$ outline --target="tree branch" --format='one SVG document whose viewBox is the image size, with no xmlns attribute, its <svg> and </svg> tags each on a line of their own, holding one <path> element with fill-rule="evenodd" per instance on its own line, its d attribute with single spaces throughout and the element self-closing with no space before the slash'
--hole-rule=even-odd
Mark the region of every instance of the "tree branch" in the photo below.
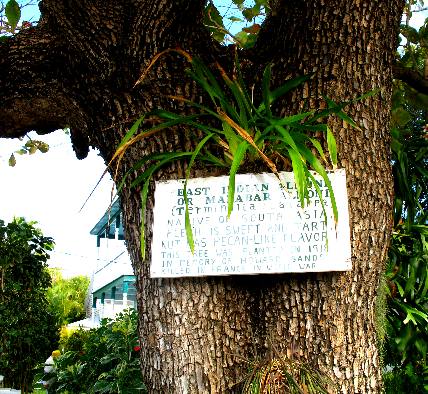
<svg viewBox="0 0 428 394">
<path fill-rule="evenodd" d="M 398 65 L 393 65 L 393 74 L 394 78 L 398 79 L 406 83 L 411 87 L 419 92 L 424 94 L 428 94 L 428 80 L 424 79 L 419 73 L 411 69 L 403 67 Z"/>
<path fill-rule="evenodd" d="M 62 55 L 63 51 L 59 40 L 48 30 L 44 24 L 39 24 L 37 27 L 26 29 L 0 44 L 0 103 L 0 137 L 13 138 L 22 136 L 30 131 L 34 130 L 40 134 L 46 134 L 69 125 L 74 148 L 78 157 L 82 158 L 86 156 L 88 149 L 88 141 L 82 130 L 87 128 L 85 118 L 77 104 L 64 89 L 63 84 L 65 72 L 64 68 L 66 63 Z"/>
<path fill-rule="evenodd" d="M 0 44 L 0 100 L 2 104 L 0 108 L 0 137 L 19 137 L 31 130 L 35 129 L 40 133 L 47 133 L 57 128 L 67 125 L 65 108 L 61 108 L 63 102 L 61 95 L 55 64 L 59 55 L 57 40 L 41 27 L 28 29 Z"/>
<path fill-rule="evenodd" d="M 169 0 L 152 1 L 144 0 L 124 0 L 120 2 L 109 0 L 95 4 L 88 0 L 83 0 L 77 4 L 56 0 L 44 0 L 40 3 L 41 19 L 37 27 L 26 29 L 0 44 L 0 137 L 12 138 L 21 136 L 32 130 L 42 133 L 48 133 L 58 128 L 70 127 L 73 146 L 79 159 L 85 157 L 90 144 L 99 147 L 103 138 L 102 131 L 113 123 L 119 123 L 135 115 L 164 104 L 159 94 L 163 87 L 172 87 L 174 94 L 179 85 L 183 85 L 183 62 L 173 62 L 161 67 L 163 72 L 155 72 L 150 75 L 144 88 L 133 89 L 134 84 L 154 55 L 164 49 L 180 47 L 205 57 L 222 52 L 212 41 L 202 22 L 205 1 Z M 172 84 L 172 76 L 178 80 Z"/>
</svg>

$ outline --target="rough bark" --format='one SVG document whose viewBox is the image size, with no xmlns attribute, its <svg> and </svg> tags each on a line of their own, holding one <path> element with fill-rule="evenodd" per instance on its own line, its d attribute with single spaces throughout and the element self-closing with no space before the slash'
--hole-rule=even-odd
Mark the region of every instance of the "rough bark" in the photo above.
<svg viewBox="0 0 428 394">
<path fill-rule="evenodd" d="M 247 360 L 270 355 L 273 347 L 286 354 L 306 360 L 327 373 L 337 382 L 341 392 L 381 392 L 381 374 L 375 329 L 375 298 L 389 239 L 391 223 L 392 185 L 389 158 L 389 117 L 393 56 L 403 0 L 355 1 L 340 0 L 333 2 L 322 0 L 293 2 L 277 0 L 264 25 L 255 50 L 241 54 L 251 75 L 258 75 L 265 64 L 272 61 L 276 85 L 292 75 L 315 72 L 314 79 L 277 109 L 287 113 L 300 106 L 305 99 L 316 105 L 323 93 L 336 100 L 348 100 L 372 89 L 380 89 L 379 95 L 351 106 L 350 113 L 362 127 L 362 132 L 335 120 L 330 120 L 339 144 L 340 165 L 347 170 L 352 242 L 353 270 L 347 273 L 245 277 L 168 279 L 149 279 L 150 246 L 147 251 L 148 261 L 141 261 L 139 251 L 140 199 L 138 191 L 125 189 L 122 196 L 128 247 L 137 276 L 143 375 L 151 392 L 204 393 L 234 392 L 248 369 Z M 58 127 L 71 126 L 72 140 L 78 157 L 84 157 L 90 145 L 97 147 L 107 163 L 129 126 L 142 112 L 159 107 L 181 111 L 180 105 L 165 98 L 168 93 L 199 97 L 194 86 L 183 75 L 184 61 L 176 56 L 168 56 L 153 69 L 143 84 L 134 89 L 134 84 L 154 54 L 166 48 L 181 47 L 209 62 L 219 60 L 226 68 L 231 58 L 229 50 L 213 43 L 201 22 L 204 1 L 151 1 L 147 0 L 70 2 L 55 0 L 45 0 L 41 3 L 42 19 L 38 27 L 29 29 L 0 45 L 0 137 L 17 137 L 32 129 L 45 133 Z M 145 152 L 181 150 L 195 143 L 185 130 L 176 130 L 146 141 L 128 152 L 119 169 L 121 175 Z M 159 176 L 165 178 L 183 177 L 183 166 L 175 165 L 164 170 Z M 151 236 L 151 200 L 146 218 L 148 242 Z M 196 175 L 207 175 L 203 169 Z"/>
</svg>

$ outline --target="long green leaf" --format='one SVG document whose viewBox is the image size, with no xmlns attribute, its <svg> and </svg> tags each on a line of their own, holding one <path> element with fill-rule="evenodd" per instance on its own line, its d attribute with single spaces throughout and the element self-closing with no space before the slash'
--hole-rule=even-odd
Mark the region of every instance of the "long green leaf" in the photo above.
<svg viewBox="0 0 428 394">
<path fill-rule="evenodd" d="M 296 144 L 296 143 L 287 129 L 281 126 L 276 125 L 275 128 L 280 134 L 284 142 L 290 146 L 294 151 L 295 153 L 299 154 L 299 150 Z"/>
<path fill-rule="evenodd" d="M 230 115 L 234 120 L 240 124 L 243 128 L 248 130 L 248 116 L 246 115 L 251 115 L 251 104 L 247 101 L 247 97 L 243 91 L 245 88 L 244 86 L 240 86 L 236 80 L 231 80 L 223 69 L 218 65 L 222 77 L 228 87 L 231 91 L 234 97 L 239 109 L 239 116 L 236 118 L 233 114 L 237 114 L 235 110 L 231 112 L 229 109 L 222 106 L 224 111 Z"/>
<path fill-rule="evenodd" d="M 138 130 L 140 125 L 144 119 L 145 119 L 146 115 L 144 115 L 138 119 L 132 126 L 121 141 L 117 148 L 119 148 L 128 142 L 134 135 Z"/>
<path fill-rule="evenodd" d="M 208 135 L 201 141 L 199 143 L 192 154 L 190 161 L 186 170 L 186 178 L 183 189 L 183 195 L 185 203 L 185 228 L 187 240 L 189 246 L 192 254 L 194 254 L 194 249 L 195 249 L 192 229 L 190 219 L 187 191 L 187 183 L 190 176 L 190 172 L 196 158 L 203 147 L 214 134 L 212 133 Z"/>
<path fill-rule="evenodd" d="M 282 126 L 289 125 L 299 122 L 304 119 L 313 114 L 315 112 L 313 111 L 310 111 L 306 112 L 300 113 L 293 115 L 287 116 L 287 117 L 271 119 L 269 120 L 271 125 L 270 127 Z"/>
<path fill-rule="evenodd" d="M 160 162 L 151 166 L 147 169 L 141 174 L 131 183 L 130 187 L 132 188 L 137 186 L 146 181 L 146 179 L 151 177 L 155 171 L 159 169 L 163 166 L 175 160 L 185 157 L 189 157 L 194 153 L 190 152 L 172 152 L 165 154 L 160 154 Z"/>
<path fill-rule="evenodd" d="M 213 102 L 215 108 L 219 105 L 215 99 L 216 98 L 219 100 L 220 106 L 228 113 L 232 116 L 238 118 L 238 114 L 235 109 L 233 105 L 229 102 L 220 86 L 211 72 L 196 56 L 192 62 L 193 70 L 188 71 L 189 75 L 198 83 L 202 86 L 202 87 L 210 96 Z"/>
<path fill-rule="evenodd" d="M 279 87 L 272 91 L 270 96 L 271 100 L 271 104 L 272 103 L 280 97 L 312 78 L 312 75 L 303 75 L 305 76 L 300 76 L 292 79 L 288 81 Z"/>
<path fill-rule="evenodd" d="M 164 153 L 156 153 L 150 154 L 145 156 L 132 166 L 124 175 L 118 184 L 116 194 L 119 194 L 123 188 L 127 178 L 133 173 L 141 169 L 144 165 L 150 161 L 157 161 L 169 158 L 174 159 L 178 153 L 175 152 L 168 152 Z M 190 156 L 192 152 L 186 152 L 185 156 Z M 144 177 L 140 177 L 140 183 L 144 181 Z M 138 183 L 134 183 L 133 187 L 138 185 Z"/>
<path fill-rule="evenodd" d="M 316 181 L 315 177 L 311 174 L 309 170 L 306 167 L 306 173 L 307 177 L 311 180 L 312 184 L 315 189 L 320 201 L 323 212 L 325 222 L 327 225 L 328 220 L 327 213 L 323 197 L 322 192 L 319 186 Z M 327 240 L 327 247 L 328 245 L 328 238 Z"/>
<path fill-rule="evenodd" d="M 143 187 L 141 193 L 142 200 L 141 219 L 141 254 L 144 261 L 145 255 L 145 212 L 148 192 L 151 179 L 154 173 L 158 171 L 161 167 L 173 161 L 181 158 L 185 156 L 192 156 L 193 152 L 173 152 L 158 163 L 151 166 L 139 176 L 140 180 L 139 182 L 134 181 L 131 185 L 131 187 L 135 186 L 143 182 Z"/>
<path fill-rule="evenodd" d="M 306 147 L 302 145 L 299 145 L 299 151 L 309 163 L 314 170 L 322 177 L 329 191 L 332 207 L 335 224 L 337 224 L 338 220 L 338 212 L 337 205 L 333 189 L 329 178 L 326 171 L 316 156 Z"/>
<path fill-rule="evenodd" d="M 233 157 L 235 154 L 240 141 L 242 141 L 242 138 L 234 132 L 231 126 L 226 122 L 222 122 L 222 123 L 224 134 L 228 142 L 230 152 Z"/>
<path fill-rule="evenodd" d="M 300 154 L 293 149 L 288 147 L 288 152 L 290 159 L 291 157 L 293 172 L 297 188 L 299 200 L 302 208 L 305 206 L 305 199 L 307 195 L 307 186 L 305 170 L 305 164 L 302 159 Z"/>
<path fill-rule="evenodd" d="M 227 163 L 224 160 L 220 159 L 207 150 L 203 155 L 199 155 L 201 160 L 219 167 L 229 167 Z"/>
<path fill-rule="evenodd" d="M 350 103 L 353 103 L 364 100 L 365 99 L 373 96 L 379 93 L 380 91 L 380 89 L 378 88 L 367 92 L 350 101 Z"/>
<path fill-rule="evenodd" d="M 212 73 L 198 57 L 193 57 L 191 64 L 192 64 L 192 69 L 187 70 L 187 72 L 196 82 L 200 84 L 203 89 L 209 94 L 215 106 L 217 105 L 216 97 L 220 101 L 226 100 L 223 91 L 216 80 Z"/>
<path fill-rule="evenodd" d="M 330 158 L 333 165 L 333 169 L 337 169 L 337 150 L 336 141 L 333 134 L 330 129 L 331 128 L 327 127 L 327 142 Z"/>
<path fill-rule="evenodd" d="M 305 123 L 293 124 L 293 129 L 295 129 L 305 131 L 311 131 L 315 132 L 317 131 L 326 132 L 327 130 L 327 125 L 323 123 L 319 123 L 314 125 L 312 124 L 308 124 L 308 122 L 312 122 L 312 116 L 309 120 L 308 118 Z"/>
<path fill-rule="evenodd" d="M 318 153 L 324 162 L 327 163 L 327 162 L 326 155 L 325 157 L 324 151 L 319 141 L 313 138 L 309 137 L 308 138 L 309 140 L 318 152 Z"/>
<path fill-rule="evenodd" d="M 150 179 L 149 177 L 144 183 L 141 192 L 141 216 L 140 237 L 140 242 L 141 256 L 143 262 L 145 259 L 146 242 L 145 241 L 145 215 L 147 200 L 148 193 L 149 189 Z"/>
<path fill-rule="evenodd" d="M 332 100 L 325 96 L 324 95 L 324 99 L 327 103 L 329 107 L 329 108 L 334 109 L 334 114 L 349 124 L 356 129 L 361 131 L 361 129 L 352 118 L 351 118 L 344 112 L 341 110 L 348 104 L 342 104 L 338 105 Z"/>
<path fill-rule="evenodd" d="M 249 146 L 248 142 L 242 141 L 238 146 L 237 150 L 232 162 L 229 175 L 228 196 L 228 218 L 229 218 L 233 209 L 235 190 L 235 177 L 238 170 L 244 158 L 246 153 Z"/>
</svg>

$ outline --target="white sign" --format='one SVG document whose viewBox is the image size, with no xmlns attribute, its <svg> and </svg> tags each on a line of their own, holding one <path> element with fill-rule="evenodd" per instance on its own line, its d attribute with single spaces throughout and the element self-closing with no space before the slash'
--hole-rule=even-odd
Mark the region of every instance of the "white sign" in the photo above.
<svg viewBox="0 0 428 394">
<path fill-rule="evenodd" d="M 185 227 L 185 204 L 183 194 L 184 180 L 162 181 L 156 182 L 152 248 L 151 277 L 176 277 L 300 272 L 343 271 L 352 269 L 346 178 L 344 169 L 329 174 L 338 208 L 338 225 L 334 223 L 329 191 L 321 177 L 315 176 L 321 190 L 327 213 L 326 222 L 320 200 L 313 187 L 309 190 L 310 204 L 303 209 L 300 206 L 293 174 L 286 172 L 279 173 L 285 187 L 281 189 L 278 179 L 272 173 L 254 174 L 241 174 L 236 176 L 235 202 L 231 217 L 227 219 L 228 176 L 190 179 L 187 185 L 190 218 L 195 242 L 195 249 L 192 255 L 187 241 Z"/>
</svg>

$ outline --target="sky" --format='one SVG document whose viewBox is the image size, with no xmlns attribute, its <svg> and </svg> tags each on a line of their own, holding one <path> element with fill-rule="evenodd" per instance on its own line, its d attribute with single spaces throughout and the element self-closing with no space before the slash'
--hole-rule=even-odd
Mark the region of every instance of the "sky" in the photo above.
<svg viewBox="0 0 428 394">
<path fill-rule="evenodd" d="M 33 155 L 17 156 L 16 167 L 8 167 L 9 156 L 21 147 L 25 141 L 0 139 L 0 218 L 7 223 L 15 216 L 21 216 L 30 221 L 36 221 L 45 236 L 53 237 L 56 243 L 55 251 L 51 255 L 50 266 L 62 268 L 64 277 L 79 275 L 90 275 L 97 265 L 98 253 L 95 236 L 89 235 L 90 231 L 107 209 L 110 203 L 113 182 L 107 174 L 83 210 L 79 212 L 80 208 L 104 171 L 106 165 L 93 149 L 87 158 L 81 161 L 77 160 L 71 146 L 69 136 L 60 130 L 47 136 L 38 136 L 33 132 L 30 136 L 47 142 L 50 146 L 49 152 L 44 154 L 38 152 Z M 38 20 L 38 11 L 33 7 L 26 7 L 22 20 Z M 412 25 L 421 26 L 428 12 L 413 13 Z"/>
<path fill-rule="evenodd" d="M 50 266 L 63 268 L 63 275 L 67 277 L 82 274 L 89 275 L 95 268 L 98 256 L 96 237 L 88 234 L 107 209 L 110 203 L 113 182 L 107 174 L 83 210 L 79 212 L 80 208 L 92 190 L 105 169 L 104 161 L 93 149 L 87 158 L 81 161 L 77 160 L 71 146 L 70 137 L 60 130 L 49 135 L 41 136 L 31 132 L 30 137 L 42 139 L 50 145 L 50 151 L 43 154 L 39 152 L 32 155 L 16 155 L 16 167 L 9 167 L 8 161 L 11 154 L 20 148 L 25 141 L 0 139 L 0 219 L 10 223 L 14 216 L 23 217 L 29 221 L 36 221 L 45 236 L 53 237 L 56 243 L 55 252 L 51 255 Z"/>
</svg>

